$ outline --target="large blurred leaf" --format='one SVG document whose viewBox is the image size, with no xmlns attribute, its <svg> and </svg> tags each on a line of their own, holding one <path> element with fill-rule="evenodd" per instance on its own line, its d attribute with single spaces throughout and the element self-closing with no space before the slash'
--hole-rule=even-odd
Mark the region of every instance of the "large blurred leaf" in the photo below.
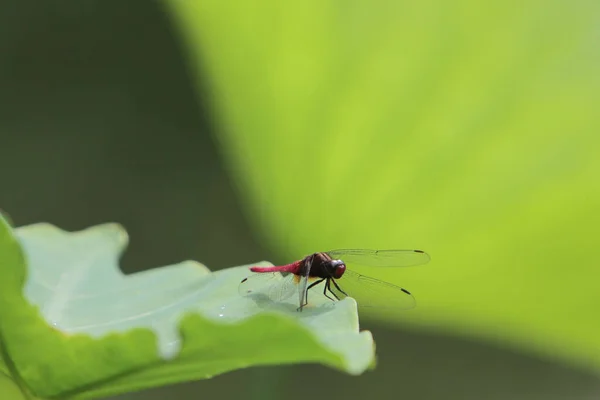
<svg viewBox="0 0 600 400">
<path fill-rule="evenodd" d="M 305 362 L 317 362 L 354 374 L 360 374 L 374 363 L 374 347 L 370 332 L 359 332 L 355 301 L 350 299 L 334 304 L 322 296 L 311 298 L 312 305 L 299 314 L 293 298 L 287 303 L 271 303 L 240 296 L 237 289 L 239 282 L 250 273 L 247 267 L 232 268 L 212 273 L 200 264 L 190 261 L 124 277 L 118 268 L 118 259 L 127 242 L 126 232 L 117 224 L 105 224 L 74 233 L 65 232 L 49 224 L 35 224 L 12 231 L 0 217 L 0 339 L 7 368 L 0 370 L 0 393 L 15 392 L 15 384 L 42 397 L 94 398 L 176 382 L 209 378 L 216 374 L 249 366 Z"/>
<path fill-rule="evenodd" d="M 222 150 L 248 200 L 248 212 L 272 246 L 293 258 L 309 252 L 339 247 L 423 248 L 432 254 L 432 264 L 410 270 L 368 272 L 401 284 L 416 293 L 418 309 L 406 314 L 405 322 L 466 335 L 474 335 L 551 355 L 600 370 L 600 271 L 597 253 L 600 234 L 600 62 L 600 2 L 581 1 L 457 1 L 277 1 L 233 2 L 170 0 L 205 89 L 208 85 L 222 129 Z"/>
<path fill-rule="evenodd" d="M 32 400 L 22 393 L 18 386 L 9 376 L 4 374 L 5 373 L 0 373 L 0 398 L 8 400 Z"/>
</svg>

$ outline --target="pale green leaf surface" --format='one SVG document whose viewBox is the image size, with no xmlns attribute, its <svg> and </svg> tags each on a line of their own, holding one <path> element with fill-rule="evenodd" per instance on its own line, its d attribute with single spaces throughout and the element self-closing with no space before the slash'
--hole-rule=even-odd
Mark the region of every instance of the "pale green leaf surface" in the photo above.
<svg viewBox="0 0 600 400">
<path fill-rule="evenodd" d="M 271 247 L 295 259 L 307 253 L 335 248 L 421 248 L 432 255 L 428 266 L 399 270 L 360 270 L 404 286 L 415 294 L 418 306 L 413 312 L 385 318 L 424 328 L 475 337 L 534 352 L 600 371 L 600 271 L 597 253 L 600 234 L 600 60 L 598 49 L 600 2 L 580 1 L 394 1 L 276 1 L 234 2 L 170 0 L 204 88 L 209 87 L 221 131 L 217 139 L 246 200 L 247 212 Z"/>
<path fill-rule="evenodd" d="M 313 296 L 311 306 L 301 313 L 296 312 L 294 301 L 277 303 L 239 296 L 237 289 L 239 282 L 250 273 L 247 267 L 236 267 L 212 273 L 202 265 L 191 261 L 125 276 L 118 267 L 118 258 L 128 242 L 126 233 L 118 224 L 104 224 L 76 232 L 66 232 L 48 224 L 37 224 L 18 228 L 13 233 L 3 222 L 0 237 L 0 253 L 2 269 L 0 316 L 3 345 L 14 367 L 9 373 L 19 377 L 33 394 L 45 397 L 92 398 L 186 380 L 201 379 L 235 369 L 256 365 L 308 362 L 317 362 L 355 374 L 361 373 L 374 364 L 374 347 L 371 335 L 368 331 L 359 332 L 355 301 L 350 299 L 334 304 L 321 296 Z"/>
</svg>

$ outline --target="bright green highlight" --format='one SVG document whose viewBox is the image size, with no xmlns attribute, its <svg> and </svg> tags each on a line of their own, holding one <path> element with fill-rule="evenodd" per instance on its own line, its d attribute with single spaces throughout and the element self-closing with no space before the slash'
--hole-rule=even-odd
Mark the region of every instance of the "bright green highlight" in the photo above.
<svg viewBox="0 0 600 400">
<path fill-rule="evenodd" d="M 597 43 L 600 2 L 487 1 L 319 1 L 285 2 L 262 0 L 253 2 L 202 0 L 170 0 L 198 72 L 198 78 L 213 96 L 215 115 L 223 129 L 217 138 L 246 199 L 247 211 L 271 248 L 295 259 L 311 252 L 336 248 L 420 248 L 433 255 L 430 265 L 408 269 L 368 271 L 376 277 L 388 279 L 414 292 L 418 308 L 400 316 L 378 315 L 420 328 L 471 336 L 548 356 L 600 372 L 600 271 L 597 260 L 600 229 L 600 60 Z"/>
<path fill-rule="evenodd" d="M 312 306 L 299 314 L 293 301 L 278 304 L 240 296 L 237 290 L 239 282 L 250 273 L 247 266 L 232 268 L 213 273 L 201 264 L 190 261 L 126 276 L 118 268 L 118 259 L 127 244 L 127 233 L 118 224 L 106 224 L 71 233 L 47 224 L 37 224 L 12 230 L 2 219 L 0 225 L 0 264 L 2 268 L 0 315 L 2 343 L 10 362 L 0 383 L 0 392 L 14 390 L 15 384 L 40 397 L 79 399 L 95 398 L 177 382 L 209 378 L 214 375 L 249 366 L 309 362 L 317 362 L 354 374 L 362 373 L 374 364 L 374 346 L 370 332 L 359 332 L 356 304 L 351 298 L 337 303 L 315 296 Z"/>
</svg>

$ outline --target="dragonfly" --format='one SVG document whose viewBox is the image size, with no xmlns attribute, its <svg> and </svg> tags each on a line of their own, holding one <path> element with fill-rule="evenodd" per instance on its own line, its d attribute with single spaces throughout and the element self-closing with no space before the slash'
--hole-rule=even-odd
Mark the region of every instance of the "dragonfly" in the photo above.
<svg viewBox="0 0 600 400">
<path fill-rule="evenodd" d="M 425 264 L 430 261 L 430 256 L 422 250 L 405 250 L 338 249 L 330 251 L 313 253 L 301 259 L 285 265 L 266 267 L 253 266 L 249 269 L 254 273 L 240 282 L 238 291 L 242 296 L 263 295 L 274 302 L 280 302 L 289 298 L 295 294 L 299 295 L 299 312 L 308 304 L 308 291 L 323 283 L 323 295 L 333 301 L 339 301 L 346 297 L 353 297 L 361 307 L 370 307 L 404 309 L 414 308 L 416 301 L 408 290 L 390 283 L 360 274 L 348 268 L 345 263 L 373 267 L 405 267 Z"/>
</svg>

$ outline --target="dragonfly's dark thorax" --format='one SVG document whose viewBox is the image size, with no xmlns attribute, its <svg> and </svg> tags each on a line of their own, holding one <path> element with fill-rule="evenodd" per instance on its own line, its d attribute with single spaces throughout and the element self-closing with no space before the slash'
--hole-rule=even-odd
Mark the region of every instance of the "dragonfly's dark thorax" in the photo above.
<svg viewBox="0 0 600 400">
<path fill-rule="evenodd" d="M 307 268 L 310 268 L 308 276 L 320 278 L 340 278 L 343 274 L 346 268 L 344 263 L 340 260 L 333 260 L 330 256 L 325 253 L 315 253 L 315 254 L 308 256 L 304 259 L 300 268 L 300 271 L 306 273 Z"/>
</svg>

